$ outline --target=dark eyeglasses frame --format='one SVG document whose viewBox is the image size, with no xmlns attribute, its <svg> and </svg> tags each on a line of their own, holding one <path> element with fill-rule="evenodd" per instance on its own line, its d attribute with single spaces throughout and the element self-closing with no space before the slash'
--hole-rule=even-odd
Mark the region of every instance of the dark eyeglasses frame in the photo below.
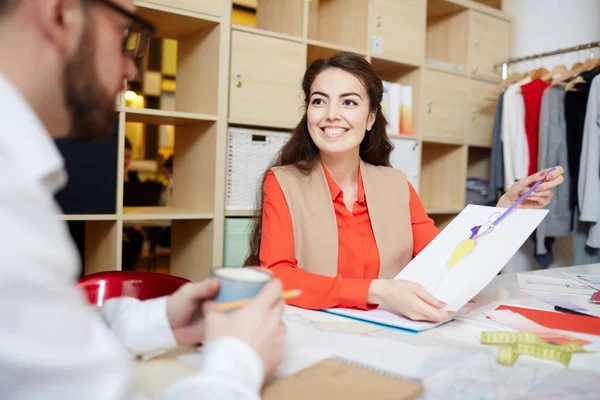
<svg viewBox="0 0 600 400">
<path fill-rule="evenodd" d="M 133 22 L 133 23 L 141 25 L 143 31 L 147 33 L 152 36 L 156 33 L 156 27 L 152 23 L 119 5 L 109 0 L 93 0 L 106 6 L 127 18 Z M 140 55 L 133 58 L 141 58 L 145 55 L 146 51 L 145 51 Z M 128 53 L 124 47 L 124 53 L 128 54 Z"/>
</svg>

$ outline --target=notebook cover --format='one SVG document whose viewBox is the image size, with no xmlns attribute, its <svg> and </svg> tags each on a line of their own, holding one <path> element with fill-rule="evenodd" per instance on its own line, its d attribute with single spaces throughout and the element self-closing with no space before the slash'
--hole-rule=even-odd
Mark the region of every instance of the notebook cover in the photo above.
<svg viewBox="0 0 600 400">
<path fill-rule="evenodd" d="M 504 305 L 500 305 L 496 310 L 509 310 L 519 314 L 539 324 L 548 328 L 594 335 L 600 335 L 600 318 L 555 312 Z"/>
<path fill-rule="evenodd" d="M 276 380 L 263 387 L 262 400 L 304 400 L 308 399 L 349 400 L 379 399 L 384 400 L 412 400 L 418 398 L 425 391 L 421 383 L 402 379 L 398 377 L 393 377 L 365 368 L 350 364 L 346 362 L 334 359 L 327 359 L 299 371 L 293 375 Z"/>
</svg>

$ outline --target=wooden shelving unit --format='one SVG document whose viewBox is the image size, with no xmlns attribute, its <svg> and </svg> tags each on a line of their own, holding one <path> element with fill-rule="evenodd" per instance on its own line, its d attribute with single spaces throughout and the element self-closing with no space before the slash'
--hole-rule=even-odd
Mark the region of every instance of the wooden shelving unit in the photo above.
<svg viewBox="0 0 600 400">
<path fill-rule="evenodd" d="M 168 223 L 172 230 L 170 273 L 194 279 L 206 278 L 212 267 L 223 264 L 225 218 L 250 218 L 253 210 L 225 211 L 225 194 L 228 126 L 289 130 L 295 127 L 302 115 L 301 79 L 307 65 L 316 59 L 342 51 L 354 51 L 369 60 L 382 79 L 413 86 L 413 135 L 399 137 L 415 143 L 419 152 L 414 170 L 420 171 L 419 194 L 426 209 L 439 227 L 445 227 L 465 205 L 467 175 L 487 178 L 493 122 L 496 100 L 487 94 L 499 77 L 491 64 L 509 56 L 512 19 L 489 1 L 451 0 L 136 0 L 140 14 L 157 25 L 159 37 L 177 40 L 177 63 L 175 92 L 170 94 L 170 101 L 139 108 L 126 107 L 125 95 L 119 97 L 120 146 L 117 171 L 116 213 L 109 215 L 64 215 L 61 219 L 86 222 L 85 272 L 120 269 L 124 223 L 128 226 L 139 221 Z M 123 153 L 126 124 L 169 126 L 175 131 L 172 197 L 168 207 L 123 207 Z M 232 20 L 232 6 L 241 5 L 252 17 L 239 24 Z"/>
</svg>

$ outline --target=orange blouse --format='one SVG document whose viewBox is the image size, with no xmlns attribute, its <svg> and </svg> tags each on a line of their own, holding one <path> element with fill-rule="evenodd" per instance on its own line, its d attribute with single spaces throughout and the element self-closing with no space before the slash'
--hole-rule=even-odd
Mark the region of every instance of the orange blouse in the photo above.
<svg viewBox="0 0 600 400">
<path fill-rule="evenodd" d="M 260 257 L 261 266 L 268 268 L 280 279 L 285 290 L 294 289 L 301 289 L 304 294 L 286 302 L 292 305 L 310 309 L 340 307 L 368 309 L 367 301 L 368 291 L 372 280 L 378 278 L 380 261 L 376 243 L 371 224 L 360 170 L 358 178 L 358 197 L 350 213 L 343 200 L 343 192 L 324 166 L 326 177 L 334 206 L 338 229 L 338 274 L 334 277 L 325 276 L 308 272 L 299 268 L 295 255 L 292 219 L 283 193 L 273 172 L 269 170 L 264 181 L 264 200 Z M 432 219 L 428 217 L 414 188 L 408 182 L 410 194 L 410 213 L 413 235 L 413 257 L 429 244 L 439 232 Z"/>
</svg>

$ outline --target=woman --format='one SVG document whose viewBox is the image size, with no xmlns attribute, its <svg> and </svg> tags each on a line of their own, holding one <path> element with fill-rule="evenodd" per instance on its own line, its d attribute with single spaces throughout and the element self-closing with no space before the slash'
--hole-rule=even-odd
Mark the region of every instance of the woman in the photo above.
<svg viewBox="0 0 600 400">
<path fill-rule="evenodd" d="M 390 168 L 389 155 L 393 148 L 386 132 L 386 122 L 380 107 L 383 91 L 382 82 L 367 61 L 353 53 L 339 53 L 328 59 L 316 60 L 306 71 L 302 84 L 305 100 L 305 113 L 289 140 L 265 175 L 259 197 L 260 208 L 250 239 L 250 253 L 245 265 L 260 265 L 270 269 L 282 282 L 285 288 L 302 288 L 303 294 L 289 303 L 304 308 L 350 307 L 369 310 L 383 304 L 394 312 L 416 320 L 442 321 L 448 317 L 448 313 L 440 310 L 445 306 L 417 284 L 392 278 L 440 232 L 427 215 L 415 191 L 401 171 Z M 522 205 L 526 207 L 543 207 L 549 203 L 553 188 L 562 182 L 562 167 L 552 172 L 542 171 L 514 184 L 499 201 L 498 207 L 509 207 L 532 183 L 543 178 L 547 179 Z"/>
</svg>

